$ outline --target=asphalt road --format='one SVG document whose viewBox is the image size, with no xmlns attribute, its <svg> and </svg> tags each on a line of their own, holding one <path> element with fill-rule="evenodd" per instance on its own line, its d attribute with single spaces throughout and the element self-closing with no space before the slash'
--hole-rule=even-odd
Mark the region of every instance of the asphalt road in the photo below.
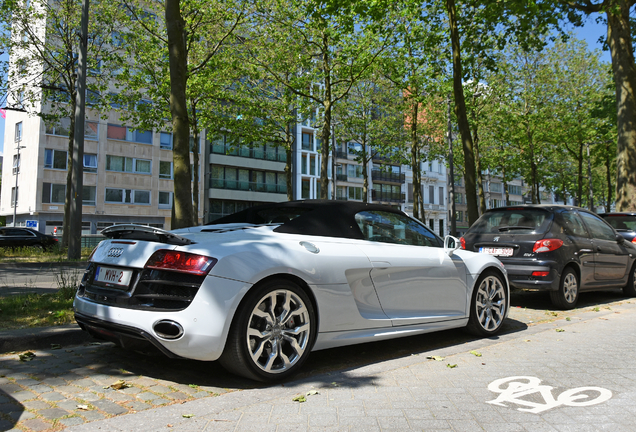
<svg viewBox="0 0 636 432">
<path fill-rule="evenodd" d="M 63 264 L 51 263 L 0 264 L 0 297 L 26 293 L 43 293 L 50 292 L 58 289 L 65 284 L 80 280 L 86 267 L 86 262 L 81 262 L 77 263 L 63 263 Z"/>
</svg>

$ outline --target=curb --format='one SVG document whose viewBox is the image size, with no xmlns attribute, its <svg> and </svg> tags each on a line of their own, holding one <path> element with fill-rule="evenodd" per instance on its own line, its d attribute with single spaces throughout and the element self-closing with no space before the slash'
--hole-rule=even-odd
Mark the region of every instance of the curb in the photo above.
<svg viewBox="0 0 636 432">
<path fill-rule="evenodd" d="M 23 329 L 4 331 L 0 334 L 0 354 L 15 351 L 20 351 L 42 349 L 50 349 L 53 344 L 58 344 L 62 346 L 79 345 L 87 342 L 96 341 L 88 333 L 80 329 L 77 324 L 64 325 L 49 327 Z"/>
</svg>

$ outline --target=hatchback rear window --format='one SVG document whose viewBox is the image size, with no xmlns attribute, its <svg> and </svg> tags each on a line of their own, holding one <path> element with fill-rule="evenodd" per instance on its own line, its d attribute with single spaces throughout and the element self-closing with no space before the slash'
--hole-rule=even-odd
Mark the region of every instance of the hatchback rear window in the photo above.
<svg viewBox="0 0 636 432">
<path fill-rule="evenodd" d="M 534 233 L 545 233 L 548 229 L 553 218 L 552 213 L 538 209 L 519 208 L 517 209 L 503 209 L 491 211 L 486 213 L 470 228 L 468 233 L 473 234 L 496 233 L 517 233 L 521 234 Z"/>
</svg>

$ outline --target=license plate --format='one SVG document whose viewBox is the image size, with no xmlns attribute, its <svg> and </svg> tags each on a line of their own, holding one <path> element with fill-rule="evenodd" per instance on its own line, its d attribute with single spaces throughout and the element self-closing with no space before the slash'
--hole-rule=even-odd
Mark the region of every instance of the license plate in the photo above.
<svg viewBox="0 0 636 432">
<path fill-rule="evenodd" d="M 496 256 L 512 256 L 513 254 L 513 248 L 502 248 L 484 247 L 480 247 L 479 251 L 482 253 L 488 254 Z"/>
<path fill-rule="evenodd" d="M 105 284 L 108 286 L 127 286 L 130 282 L 133 272 L 130 270 L 125 270 L 113 268 L 108 267 L 98 266 L 96 272 L 94 280 L 99 283 Z"/>
</svg>

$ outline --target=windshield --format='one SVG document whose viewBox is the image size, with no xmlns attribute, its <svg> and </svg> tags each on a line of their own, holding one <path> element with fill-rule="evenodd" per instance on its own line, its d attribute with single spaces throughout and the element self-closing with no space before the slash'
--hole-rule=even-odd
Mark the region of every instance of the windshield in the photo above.
<svg viewBox="0 0 636 432">
<path fill-rule="evenodd" d="M 544 210 L 533 208 L 514 208 L 490 211 L 486 213 L 470 228 L 468 233 L 474 234 L 495 233 L 493 234 L 512 233 L 526 234 L 529 233 L 545 233 L 548 229 L 553 218 L 552 213 Z"/>
<path fill-rule="evenodd" d="M 603 217 L 611 226 L 617 230 L 623 230 L 636 231 L 636 216 L 630 215 L 607 215 Z"/>
</svg>

